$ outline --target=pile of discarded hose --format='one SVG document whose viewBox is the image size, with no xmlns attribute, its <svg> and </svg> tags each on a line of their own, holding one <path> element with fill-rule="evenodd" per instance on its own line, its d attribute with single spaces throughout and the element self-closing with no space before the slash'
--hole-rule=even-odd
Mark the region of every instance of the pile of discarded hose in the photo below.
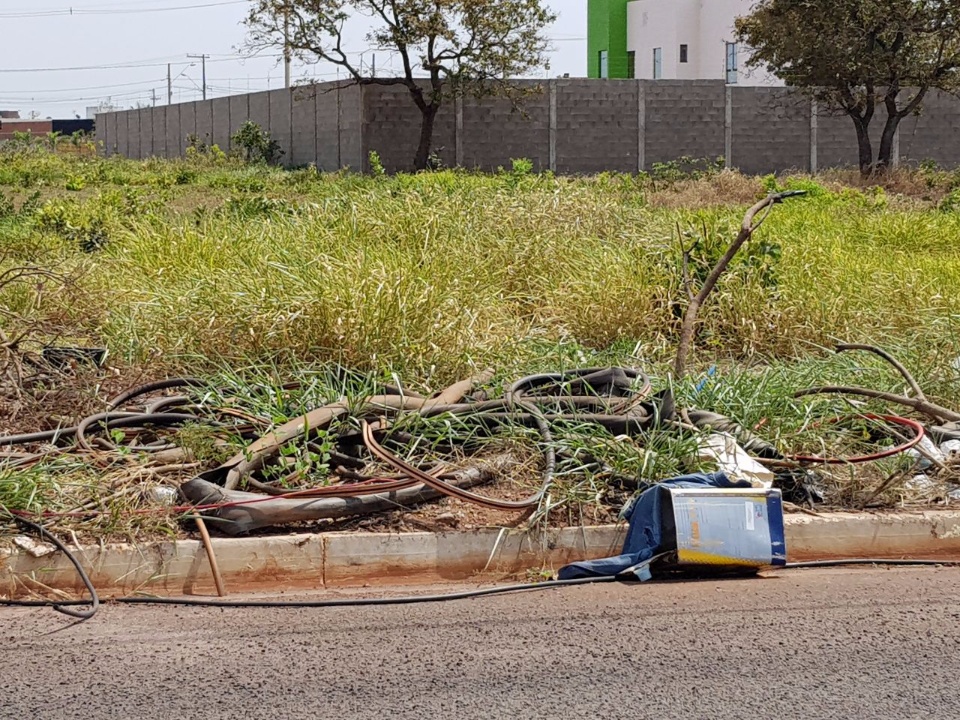
<svg viewBox="0 0 960 720">
<path fill-rule="evenodd" d="M 521 378 L 508 387 L 502 398 L 491 399 L 479 388 L 492 379 L 490 371 L 460 382 L 429 398 L 390 385 L 361 402 L 333 401 L 273 429 L 264 419 L 234 407 L 212 407 L 189 394 L 168 395 L 170 389 L 203 389 L 207 384 L 195 378 L 176 378 L 135 387 L 110 400 L 105 411 L 85 418 L 73 427 L 0 438 L 0 447 L 33 447 L 36 451 L 0 454 L 3 469 L 27 468 L 57 454 L 82 454 L 91 459 L 122 452 L 145 455 L 181 473 L 198 465 L 165 434 L 186 424 L 200 424 L 242 439 L 247 444 L 241 452 L 214 468 L 198 473 L 180 485 L 183 512 L 202 512 L 213 526 L 229 534 L 242 534 L 266 526 L 370 514 L 448 496 L 491 509 L 525 511 L 540 505 L 553 481 L 557 460 L 552 428 L 563 422 L 598 425 L 613 435 L 630 435 L 660 427 L 732 434 L 746 451 L 774 467 L 787 468 L 821 464 L 869 462 L 898 454 L 918 445 L 927 430 L 921 422 L 891 414 L 860 414 L 898 440 L 893 448 L 843 459 L 811 454 L 789 456 L 722 415 L 699 409 L 678 410 L 669 391 L 653 394 L 649 378 L 641 370 L 622 368 L 588 368 Z M 508 473 L 516 461 L 507 456 L 487 457 L 466 468 L 440 464 L 424 469 L 402 458 L 404 445 L 417 439 L 404 431 L 411 417 L 468 422 L 487 437 L 520 425 L 538 433 L 542 457 L 541 487 L 524 499 L 501 499 L 477 493 L 471 488 Z M 305 442 L 335 427 L 337 445 L 329 455 L 330 476 L 321 485 L 291 490 L 283 474 L 284 447 L 293 442 Z M 825 393 L 872 394 L 880 399 L 905 405 L 936 422 L 932 432 L 960 437 L 960 432 L 952 424 L 960 415 L 929 402 L 906 370 L 885 352 L 869 346 L 840 346 L 838 350 L 869 350 L 887 359 L 908 379 L 916 397 L 902 397 L 855 388 L 826 387 L 801 391 L 798 395 Z M 391 468 L 391 473 L 363 474 L 372 459 Z"/>
</svg>

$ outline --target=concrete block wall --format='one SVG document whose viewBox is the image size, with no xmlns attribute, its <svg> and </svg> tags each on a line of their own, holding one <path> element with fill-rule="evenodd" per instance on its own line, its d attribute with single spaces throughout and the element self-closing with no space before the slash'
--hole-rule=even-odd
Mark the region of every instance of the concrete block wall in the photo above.
<svg viewBox="0 0 960 720">
<path fill-rule="evenodd" d="M 640 81 L 645 98 L 644 128 L 645 132 L 644 166 L 649 169 L 653 164 L 667 162 L 683 157 L 714 159 L 725 155 L 726 85 L 721 81 Z"/>
<path fill-rule="evenodd" d="M 291 95 L 291 138 L 289 148 L 284 148 L 288 161 L 294 166 L 302 166 L 312 163 L 316 163 L 317 157 L 317 90 L 314 86 L 301 89 L 295 89 Z"/>
<path fill-rule="evenodd" d="M 214 99 L 210 102 L 212 117 L 212 131 L 208 143 L 216 145 L 225 152 L 229 150 L 230 144 L 230 137 L 234 131 L 230 111 L 230 102 L 231 98 L 226 97 Z"/>
<path fill-rule="evenodd" d="M 393 171 L 413 171 L 415 154 L 419 145 L 422 114 L 414 103 L 409 89 L 403 86 L 368 86 L 363 88 L 363 141 L 362 154 L 365 162 L 370 151 L 377 151 L 384 166 Z M 433 150 L 445 166 L 455 166 L 457 162 L 457 113 L 455 101 L 443 104 L 435 120 L 433 142 Z"/>
<path fill-rule="evenodd" d="M 366 159 L 364 152 L 364 141 L 363 137 L 366 131 L 366 126 L 363 119 L 363 87 L 345 85 L 340 88 L 337 112 L 338 122 L 337 132 L 339 152 L 339 161 L 338 168 L 349 168 L 355 171 L 361 171 L 365 169 Z"/>
<path fill-rule="evenodd" d="M 152 109 L 140 109 L 138 113 L 139 151 L 139 156 L 141 159 L 155 156 L 154 145 L 154 136 L 153 129 L 154 113 Z"/>
<path fill-rule="evenodd" d="M 167 138 L 166 134 L 167 116 L 169 108 L 165 106 L 156 107 L 152 112 L 152 134 L 153 144 L 151 150 L 150 157 L 164 157 L 167 155 L 166 148 L 166 142 Z"/>
<path fill-rule="evenodd" d="M 237 130 L 249 117 L 249 101 L 250 95 L 246 95 L 231 96 L 229 99 L 230 137 L 228 145 L 221 148 L 226 151 L 232 149 L 232 136 Z"/>
<path fill-rule="evenodd" d="M 332 89 L 318 89 L 318 93 L 315 99 L 315 155 L 317 168 L 323 171 L 334 171 L 342 167 L 341 160 L 341 109 L 342 90 L 338 87 Z"/>
<path fill-rule="evenodd" d="M 551 143 L 549 82 L 540 83 L 525 82 L 526 89 L 532 94 L 524 98 L 521 111 L 511 100 L 504 98 L 485 98 L 481 99 L 466 97 L 461 100 L 463 133 L 459 143 L 462 150 L 462 167 L 494 172 L 500 166 L 509 167 L 513 158 L 526 158 L 532 161 L 535 170 L 540 171 L 550 169 L 550 147 Z"/>
<path fill-rule="evenodd" d="M 178 157 L 181 153 L 181 118 L 183 106 L 179 104 L 169 106 L 167 109 L 164 128 L 165 142 L 164 146 L 165 152 L 165 157 L 171 158 Z"/>
<path fill-rule="evenodd" d="M 856 138 L 850 117 L 818 111 L 808 99 L 784 89 L 727 86 L 721 81 L 674 81 L 560 79 L 519 83 L 528 91 L 519 108 L 507 98 L 462 98 L 449 100 L 441 109 L 435 127 L 434 150 L 446 165 L 491 171 L 516 158 L 529 158 L 537 170 L 552 169 L 564 175 L 606 171 L 635 172 L 686 156 L 694 158 L 726 158 L 729 165 L 751 174 L 857 166 Z M 298 167 L 314 162 L 320 170 L 368 170 L 368 152 L 376 150 L 388 171 L 411 171 L 420 131 L 420 114 L 404 86 L 355 86 L 343 82 L 98 115 L 96 133 L 105 153 L 137 158 L 183 156 L 190 134 L 229 150 L 233 133 L 248 119 L 267 129 L 282 147 L 284 164 Z M 920 115 L 904 120 L 899 137 L 899 157 L 910 164 L 930 158 L 947 167 L 960 167 L 960 99 L 931 92 Z M 871 136 L 878 144 L 886 113 L 880 107 L 871 126 Z"/>
<path fill-rule="evenodd" d="M 553 109 L 555 129 L 554 168 L 560 174 L 593 173 L 606 171 L 635 172 L 640 168 L 640 123 L 642 112 L 640 104 L 643 99 L 640 83 L 629 80 L 614 80 L 600 84 L 585 80 L 563 80 L 552 81 Z M 585 132 L 591 125 L 603 130 Z"/>
<path fill-rule="evenodd" d="M 117 114 L 117 128 L 116 153 L 128 157 L 133 157 L 129 148 L 129 117 L 132 111 L 125 111 Z"/>
<path fill-rule="evenodd" d="M 179 134 L 177 146 L 177 154 L 181 156 L 185 155 L 186 148 L 188 145 L 188 138 L 192 135 L 196 135 L 197 131 L 197 108 L 198 102 L 182 103 L 180 109 L 180 121 Z"/>
<path fill-rule="evenodd" d="M 727 153 L 725 153 L 727 165 L 748 174 L 766 174 L 786 170 L 810 171 L 811 167 L 811 104 L 808 98 L 782 88 L 745 87 L 736 89 L 726 88 L 729 97 Z"/>
<path fill-rule="evenodd" d="M 925 160 L 932 159 L 943 167 L 952 168 L 960 167 L 960 102 L 956 97 L 937 91 L 931 93 L 926 97 L 920 114 L 906 118 L 901 123 L 899 137 L 899 150 L 901 162 L 914 166 Z"/>
</svg>

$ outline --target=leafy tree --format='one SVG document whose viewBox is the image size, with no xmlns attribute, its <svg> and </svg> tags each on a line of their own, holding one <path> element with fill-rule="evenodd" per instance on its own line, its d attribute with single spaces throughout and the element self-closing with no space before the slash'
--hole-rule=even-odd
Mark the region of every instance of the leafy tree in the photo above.
<svg viewBox="0 0 960 720">
<path fill-rule="evenodd" d="M 960 2 L 956 0 L 759 0 L 750 14 L 737 20 L 736 28 L 740 41 L 752 49 L 748 64 L 765 69 L 812 97 L 825 109 L 850 116 L 855 126 L 859 151 L 859 165 L 862 173 L 883 172 L 890 166 L 897 127 L 905 117 L 920 112 L 925 96 L 934 88 L 954 93 L 960 86 Z M 881 105 L 887 112 L 876 158 L 869 134 L 870 123 Z"/>
<path fill-rule="evenodd" d="M 306 62 L 329 62 L 345 70 L 352 83 L 363 85 L 405 86 L 422 116 L 419 144 L 414 161 L 416 169 L 428 168 L 436 116 L 444 102 L 457 94 L 518 96 L 521 92 L 506 80 L 545 65 L 549 42 L 543 30 L 556 19 L 556 14 L 543 7 L 540 0 L 255 0 L 246 21 L 249 30 L 248 49 L 280 48 Z M 344 25 L 357 15 L 373 19 L 375 25 L 366 38 L 372 46 L 397 55 L 403 68 L 398 77 L 373 77 L 365 75 L 343 46 Z"/>
</svg>

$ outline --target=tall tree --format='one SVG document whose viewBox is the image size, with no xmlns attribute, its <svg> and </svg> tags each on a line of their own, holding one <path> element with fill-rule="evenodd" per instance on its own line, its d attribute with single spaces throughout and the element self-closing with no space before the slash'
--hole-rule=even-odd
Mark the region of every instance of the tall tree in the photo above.
<svg viewBox="0 0 960 720">
<path fill-rule="evenodd" d="M 327 62 L 344 69 L 351 82 L 362 85 L 405 86 L 422 116 L 420 138 L 414 162 L 416 169 L 427 168 L 436 117 L 443 103 L 457 94 L 514 96 L 520 91 L 507 80 L 546 65 L 549 42 L 543 32 L 557 17 L 538 0 L 255 0 L 246 20 L 249 49 L 281 48 L 306 62 Z M 397 77 L 375 77 L 364 73 L 344 44 L 344 25 L 358 15 L 374 21 L 367 39 L 372 46 L 397 55 L 403 67 Z"/>
<path fill-rule="evenodd" d="M 738 19 L 735 26 L 740 40 L 752 50 L 748 65 L 765 68 L 787 83 L 815 98 L 822 108 L 850 116 L 855 126 L 859 152 L 859 165 L 862 173 L 884 172 L 891 164 L 896 132 L 903 118 L 918 113 L 927 94 L 935 88 L 954 93 L 960 86 L 960 0 L 760 0 L 749 15 Z M 868 130 L 879 106 L 887 111 L 876 157 Z"/>
</svg>

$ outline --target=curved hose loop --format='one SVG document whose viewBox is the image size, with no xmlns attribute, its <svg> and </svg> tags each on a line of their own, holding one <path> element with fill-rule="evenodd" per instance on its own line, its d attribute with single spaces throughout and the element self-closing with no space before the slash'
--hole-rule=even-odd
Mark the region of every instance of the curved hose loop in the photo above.
<svg viewBox="0 0 960 720">
<path fill-rule="evenodd" d="M 873 454 L 843 458 L 833 458 L 817 456 L 797 455 L 787 455 L 786 458 L 800 463 L 833 465 L 858 464 L 873 462 L 903 453 L 919 444 L 925 435 L 925 428 L 920 422 L 899 416 L 868 413 L 852 417 L 884 422 L 905 427 L 913 431 L 913 436 L 898 446 Z M 831 423 L 838 423 L 851 416 L 843 416 L 830 420 Z"/>
<path fill-rule="evenodd" d="M 522 378 L 510 386 L 503 400 L 463 406 L 462 412 L 474 411 L 479 414 L 502 408 L 515 415 L 521 411 L 533 419 L 540 434 L 544 461 L 541 486 L 535 494 L 523 500 L 511 501 L 489 498 L 454 486 L 409 464 L 384 448 L 376 440 L 372 428 L 365 420 L 361 420 L 363 441 L 371 453 L 404 474 L 449 496 L 493 509 L 504 510 L 525 510 L 542 503 L 552 482 L 556 467 L 556 454 L 549 420 L 537 403 L 546 402 L 554 398 L 548 395 L 525 398 L 526 391 L 572 382 L 580 397 L 587 396 L 585 389 L 598 396 L 593 386 L 608 385 L 612 391 L 621 390 L 631 405 L 646 395 L 651 387 L 649 379 L 641 370 L 618 368 L 586 368 L 561 373 L 533 375 Z M 637 379 L 643 379 L 643 385 L 638 393 L 628 394 Z M 444 411 L 455 409 L 445 406 Z M 429 408 L 424 414 L 431 414 Z"/>
<path fill-rule="evenodd" d="M 55 536 L 48 531 L 41 525 L 30 521 L 14 513 L 10 513 L 15 522 L 33 531 L 42 539 L 49 540 L 59 551 L 63 553 L 74 567 L 87 590 L 90 595 L 90 608 L 86 610 L 77 610 L 66 606 L 66 604 L 52 603 L 52 608 L 56 611 L 79 620 L 82 622 L 91 618 L 96 614 L 100 603 L 98 595 L 88 575 L 73 553 Z"/>
<path fill-rule="evenodd" d="M 115 410 L 126 404 L 131 400 L 140 396 L 163 390 L 182 387 L 206 387 L 210 384 L 198 378 L 186 377 L 178 377 L 147 383 L 124 391 L 110 400 L 107 405 L 108 410 Z"/>
<path fill-rule="evenodd" d="M 584 368 L 558 373 L 549 373 L 527 376 L 516 381 L 508 389 L 505 395 L 506 404 L 514 413 L 522 409 L 533 417 L 540 433 L 544 457 L 544 467 L 541 486 L 537 494 L 528 499 L 527 507 L 542 502 L 553 480 L 557 460 L 550 424 L 540 406 L 524 399 L 525 391 L 568 383 L 581 395 L 599 395 L 594 386 L 608 385 L 612 392 L 620 389 L 628 400 L 628 405 L 632 405 L 641 400 L 649 393 L 652 387 L 648 376 L 640 369 L 614 367 L 610 368 Z M 631 392 L 637 379 L 642 379 L 643 383 L 639 391 Z M 543 400 L 542 394 L 537 400 Z"/>
<path fill-rule="evenodd" d="M 76 437 L 79 429 L 82 433 L 90 423 L 100 419 L 102 413 L 85 419 L 78 425 L 46 431 L 16 435 L 0 436 L 0 447 L 41 443 L 55 443 L 61 439 Z M 116 396 L 107 403 L 107 411 L 114 411 L 134 398 L 157 391 L 179 387 L 206 387 L 208 384 L 197 378 L 183 377 L 185 378 L 173 378 L 145 384 L 130 389 Z M 89 450 L 90 446 L 80 443 L 83 448 Z"/>
<path fill-rule="evenodd" d="M 581 395 L 600 395 L 594 390 L 594 386 L 605 385 L 624 391 L 624 396 L 635 400 L 647 396 L 652 388 L 649 378 L 641 369 L 613 367 L 614 368 L 589 368 L 577 369 L 559 373 L 547 373 L 528 376 L 515 381 L 507 390 L 505 397 L 508 404 L 515 403 L 528 391 L 534 389 L 541 389 L 566 383 L 578 383 Z M 639 379 L 644 382 L 638 391 L 632 391 L 632 385 Z M 584 388 L 590 390 L 590 393 L 582 392 Z"/>
<path fill-rule="evenodd" d="M 492 509 L 503 510 L 526 510 L 540 502 L 549 486 L 549 482 L 545 481 L 536 494 L 523 500 L 511 501 L 489 498 L 455 486 L 425 472 L 394 455 L 377 443 L 371 425 L 365 420 L 361 420 L 364 441 L 366 446 L 374 456 L 414 479 L 446 495 Z M 549 473 L 544 473 L 546 480 L 551 480 L 553 468 L 548 465 Z"/>
<path fill-rule="evenodd" d="M 180 413 L 157 413 L 153 414 L 119 411 L 115 411 L 88 416 L 77 426 L 76 433 L 77 442 L 83 449 L 94 450 L 86 438 L 86 432 L 93 426 L 101 426 L 106 429 L 115 429 L 125 427 L 141 427 L 149 424 L 163 426 L 177 425 L 198 420 L 195 415 Z M 173 449 L 177 445 L 169 444 L 158 446 L 128 446 L 129 450 L 137 452 L 155 452 L 163 450 Z M 109 445 L 113 444 L 105 441 Z"/>
</svg>

